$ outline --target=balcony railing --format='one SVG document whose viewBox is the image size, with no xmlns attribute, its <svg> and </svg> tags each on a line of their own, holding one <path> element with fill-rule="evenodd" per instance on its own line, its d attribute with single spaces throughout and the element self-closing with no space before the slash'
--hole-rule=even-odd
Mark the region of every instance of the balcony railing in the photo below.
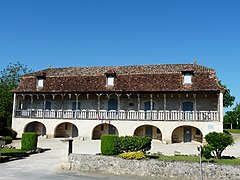
<svg viewBox="0 0 240 180">
<path fill-rule="evenodd" d="M 138 110 L 140 111 L 130 110 L 129 111 L 121 110 L 117 111 L 113 110 L 108 111 L 104 110 L 100 110 L 98 111 L 93 109 L 87 110 L 44 110 L 40 109 L 36 110 L 27 110 L 17 110 L 14 117 L 23 118 L 33 118 L 56 119 L 90 119 L 95 120 L 93 119 L 106 120 L 149 120 L 172 121 L 219 121 L 219 113 L 216 111 L 182 111 L 158 110 L 160 111 L 154 110 L 150 111 Z"/>
</svg>

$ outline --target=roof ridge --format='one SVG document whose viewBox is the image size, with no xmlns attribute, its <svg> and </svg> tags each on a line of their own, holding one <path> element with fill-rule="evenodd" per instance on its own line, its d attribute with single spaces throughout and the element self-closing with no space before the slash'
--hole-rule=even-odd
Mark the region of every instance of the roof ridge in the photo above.
<svg viewBox="0 0 240 180">
<path fill-rule="evenodd" d="M 97 75 L 101 75 L 105 73 L 110 70 L 114 70 L 117 74 L 151 74 L 172 73 L 176 73 L 184 71 L 191 70 L 198 72 L 215 72 L 215 70 L 211 68 L 197 64 L 147 64 L 145 65 L 130 65 L 108 66 L 95 66 L 67 67 L 49 68 L 34 72 L 26 75 L 32 76 L 33 75 L 35 76 L 43 72 L 47 73 L 47 76 L 80 76 L 78 75 L 84 76 L 91 75 L 89 76 Z"/>
</svg>

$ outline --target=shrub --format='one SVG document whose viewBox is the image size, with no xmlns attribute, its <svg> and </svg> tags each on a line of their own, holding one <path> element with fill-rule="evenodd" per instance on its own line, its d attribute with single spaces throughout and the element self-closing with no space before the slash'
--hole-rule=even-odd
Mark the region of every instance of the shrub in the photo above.
<svg viewBox="0 0 240 180">
<path fill-rule="evenodd" d="M 203 157 L 204 157 L 208 160 L 213 157 L 212 154 L 211 154 L 214 149 L 212 146 L 207 144 L 207 145 L 202 146 L 202 152 L 201 152 Z M 200 147 L 198 147 L 198 151 L 200 151 Z"/>
<path fill-rule="evenodd" d="M 38 136 L 37 133 L 33 132 L 27 132 L 22 134 L 21 145 L 21 149 L 24 150 L 28 151 L 31 150 L 35 150 L 37 147 Z"/>
<path fill-rule="evenodd" d="M 7 144 L 11 144 L 13 139 L 13 138 L 9 136 L 5 136 L 1 139 L 4 141 L 5 141 L 5 146 Z"/>
<path fill-rule="evenodd" d="M 205 139 L 207 143 L 207 145 L 211 146 L 212 150 L 213 153 L 216 158 L 221 158 L 221 155 L 223 151 L 224 151 L 227 146 L 232 145 L 234 144 L 234 140 L 232 136 L 228 134 L 224 133 L 210 132 L 205 137 Z"/>
<path fill-rule="evenodd" d="M 140 151 L 145 152 L 151 149 L 151 139 L 147 137 L 135 136 L 126 136 L 124 137 L 119 137 L 118 140 L 117 144 L 117 148 L 119 152 L 119 153 L 128 152 L 133 152 Z"/>
<path fill-rule="evenodd" d="M 12 129 L 8 127 L 3 127 L 5 128 L 2 128 L 0 132 L 0 136 L 9 136 L 13 138 L 11 139 L 16 139 L 17 133 L 17 132 Z"/>
<path fill-rule="evenodd" d="M 118 137 L 115 135 L 103 135 L 101 138 L 101 154 L 106 155 L 114 155 L 118 154 L 117 145 L 117 141 Z"/>
<path fill-rule="evenodd" d="M 125 159 L 130 159 L 139 160 L 145 158 L 146 158 L 146 157 L 142 151 L 138 151 L 136 152 L 126 152 L 119 155 L 121 157 Z"/>
</svg>

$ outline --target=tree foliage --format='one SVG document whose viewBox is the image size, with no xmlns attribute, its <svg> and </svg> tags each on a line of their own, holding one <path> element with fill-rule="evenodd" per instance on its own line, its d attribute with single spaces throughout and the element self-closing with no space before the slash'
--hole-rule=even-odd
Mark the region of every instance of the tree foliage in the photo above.
<svg viewBox="0 0 240 180">
<path fill-rule="evenodd" d="M 219 82 L 219 85 L 223 87 L 224 89 L 225 87 L 225 91 L 223 95 L 223 106 L 229 108 L 227 107 L 231 107 L 233 104 L 235 100 L 235 98 L 232 94 L 231 96 L 230 89 L 228 89 L 226 85 L 222 84 L 220 80 Z"/>
<path fill-rule="evenodd" d="M 206 143 L 207 141 L 207 146 L 211 147 L 206 149 L 211 149 L 214 156 L 215 157 L 219 159 L 220 158 L 221 158 L 222 153 L 226 148 L 227 146 L 232 145 L 234 144 L 234 140 L 232 136 L 229 134 L 225 133 L 209 132 L 205 137 Z"/>
<path fill-rule="evenodd" d="M 31 72 L 33 70 L 29 70 L 26 65 L 24 65 L 19 62 L 15 63 L 10 63 L 6 68 L 1 71 L 0 72 L 0 127 L 2 126 L 6 126 L 6 125 L 10 127 L 11 125 L 12 114 L 13 102 L 13 90 L 16 88 L 20 81 L 21 76 L 24 74 Z"/>
<path fill-rule="evenodd" d="M 236 129 L 240 128 L 240 104 L 236 104 L 236 105 L 231 111 L 227 111 L 224 116 L 224 124 L 225 128 L 229 128 L 229 123 L 230 125 L 230 127 L 231 129 L 238 128 Z"/>
</svg>

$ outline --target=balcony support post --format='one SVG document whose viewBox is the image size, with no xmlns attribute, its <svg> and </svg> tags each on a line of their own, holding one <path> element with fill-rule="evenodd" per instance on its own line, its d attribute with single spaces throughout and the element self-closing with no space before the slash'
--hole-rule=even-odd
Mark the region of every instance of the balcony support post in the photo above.
<svg viewBox="0 0 240 180">
<path fill-rule="evenodd" d="M 80 113 L 78 112 L 79 108 L 78 110 L 79 104 L 79 98 L 80 94 L 75 94 L 76 99 L 75 110 L 75 118 L 77 118 L 77 113 Z"/>
<path fill-rule="evenodd" d="M 195 122 L 197 119 L 195 118 L 197 118 L 196 114 L 197 106 L 196 94 L 195 93 L 193 94 L 194 100 L 194 118 Z"/>
<path fill-rule="evenodd" d="M 166 94 L 163 94 L 164 100 L 164 122 L 166 119 Z"/>
<path fill-rule="evenodd" d="M 178 118 L 179 121 L 182 120 L 181 112 L 182 110 L 182 101 L 181 94 L 178 94 L 179 98 L 179 115 L 178 116 L 179 120 Z"/>
<path fill-rule="evenodd" d="M 62 100 L 61 99 L 62 103 L 61 101 L 62 105 L 62 109 L 61 118 L 63 118 L 63 114 L 64 106 L 64 94 L 61 94 Z"/>
<path fill-rule="evenodd" d="M 101 97 L 102 93 L 98 94 L 96 94 L 98 98 L 98 110 L 97 108 L 98 113 L 99 113 L 101 105 Z"/>
<path fill-rule="evenodd" d="M 42 118 L 44 119 L 45 118 L 45 114 L 46 102 L 46 96 L 47 95 L 43 94 L 43 114 Z"/>
<path fill-rule="evenodd" d="M 118 105 L 117 109 L 118 113 L 120 109 L 120 104 L 121 106 L 120 101 L 121 94 L 116 94 L 117 98 Z"/>
<path fill-rule="evenodd" d="M 30 98 L 31 98 L 30 111 L 30 119 L 32 116 L 32 112 L 33 100 L 33 95 L 31 93 Z"/>
<path fill-rule="evenodd" d="M 138 100 L 138 112 L 140 109 L 140 104 L 141 106 L 140 102 L 141 104 L 140 98 L 140 94 L 137 94 Z"/>
<path fill-rule="evenodd" d="M 150 118 L 152 121 L 152 117 L 153 105 L 153 94 L 150 94 L 150 109 L 151 113 L 150 111 L 151 115 Z"/>
</svg>

